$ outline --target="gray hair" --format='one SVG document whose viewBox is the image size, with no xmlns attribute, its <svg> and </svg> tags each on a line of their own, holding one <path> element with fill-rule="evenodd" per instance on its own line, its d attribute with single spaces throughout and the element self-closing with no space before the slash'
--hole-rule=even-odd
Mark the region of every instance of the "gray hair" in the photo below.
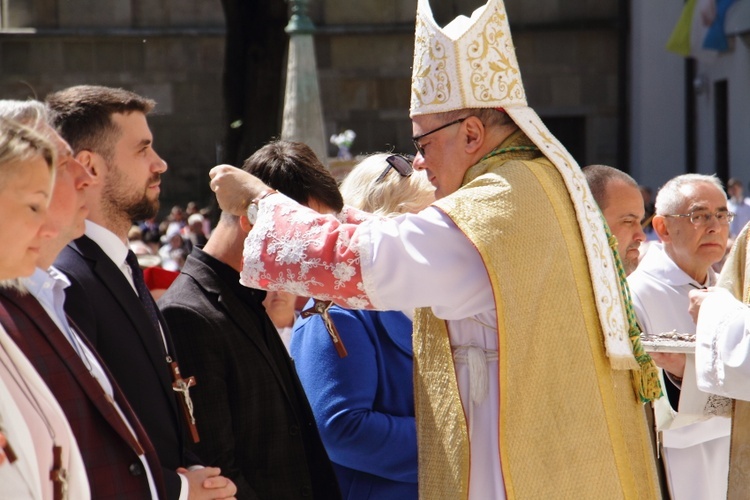
<svg viewBox="0 0 750 500">
<path fill-rule="evenodd" d="M 668 215 L 675 214 L 686 199 L 681 191 L 683 187 L 701 183 L 711 184 L 721 191 L 725 195 L 723 185 L 716 175 L 709 175 L 692 173 L 678 176 L 666 182 L 658 191 L 655 202 L 655 213 L 658 215 Z"/>
<path fill-rule="evenodd" d="M 13 120 L 34 129 L 40 130 L 42 124 L 49 125 L 49 112 L 47 107 L 44 103 L 33 100 L 10 100 L 4 99 L 0 101 L 0 117 Z"/>
<path fill-rule="evenodd" d="M 501 127 L 510 126 L 517 127 L 514 121 L 505 112 L 492 108 L 469 108 L 444 112 L 434 114 L 447 123 L 452 121 L 471 116 L 477 116 L 486 128 L 495 127 Z"/>
</svg>

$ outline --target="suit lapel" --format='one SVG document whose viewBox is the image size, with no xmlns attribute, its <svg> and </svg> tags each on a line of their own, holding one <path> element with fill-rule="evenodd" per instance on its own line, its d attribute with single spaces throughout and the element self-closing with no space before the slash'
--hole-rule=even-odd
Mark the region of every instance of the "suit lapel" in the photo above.
<svg viewBox="0 0 750 500">
<path fill-rule="evenodd" d="M 166 358 L 161 332 L 156 332 L 140 299 L 121 271 L 103 251 L 97 244 L 84 235 L 70 244 L 75 249 L 91 264 L 93 272 L 110 291 L 113 297 L 130 321 L 145 347 L 149 357 L 160 380 L 163 389 L 170 401 L 174 401 L 174 394 L 172 390 L 169 371 L 165 368 Z M 165 333 L 165 338 L 170 338 L 163 318 L 159 317 Z"/>
<path fill-rule="evenodd" d="M 136 415 L 114 377 L 110 372 L 104 361 L 98 355 L 94 347 L 69 316 L 68 321 L 71 327 L 78 335 L 81 340 L 89 349 L 94 354 L 112 385 L 114 398 L 122 412 L 126 417 L 137 438 L 143 453 L 146 457 L 149 465 L 151 469 L 155 484 L 162 498 L 166 498 L 166 491 L 159 459 L 157 454 L 149 437 Z M 128 430 L 128 435 L 132 435 Z"/>
<path fill-rule="evenodd" d="M 141 446 L 127 427 L 97 380 L 91 375 L 70 343 L 52 320 L 36 298 L 29 294 L 21 295 L 14 290 L 2 290 L 0 293 L 9 301 L 15 304 L 28 318 L 44 337 L 71 373 L 83 391 L 105 419 L 130 446 L 138 454 L 144 453 Z M 102 366 L 104 366 L 104 362 L 95 355 Z M 86 341 L 84 335 L 79 335 L 82 341 Z M 88 347 L 95 353 L 94 347 Z M 27 336 L 27 340 L 33 340 Z"/>
</svg>

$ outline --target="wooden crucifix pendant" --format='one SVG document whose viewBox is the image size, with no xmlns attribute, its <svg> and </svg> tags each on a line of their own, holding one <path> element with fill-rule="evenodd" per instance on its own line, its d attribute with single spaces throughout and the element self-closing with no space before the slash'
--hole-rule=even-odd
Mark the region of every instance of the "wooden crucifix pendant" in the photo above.
<svg viewBox="0 0 750 500">
<path fill-rule="evenodd" d="M 53 445 L 53 467 L 50 472 L 50 479 L 53 484 L 53 500 L 66 500 L 68 497 L 68 478 L 66 469 L 62 467 L 62 446 Z"/>
<path fill-rule="evenodd" d="M 8 434 L 5 434 L 5 445 L 3 445 L 3 453 L 5 453 L 5 456 L 10 464 L 14 463 L 18 458 L 15 451 L 13 451 L 13 447 L 10 445 L 10 441 L 8 439 Z M 5 428 L 3 426 L 3 415 L 4 414 L 0 413 L 0 434 L 3 434 L 5 432 Z"/>
<path fill-rule="evenodd" d="M 313 305 L 309 308 L 301 312 L 301 316 L 305 318 L 315 314 L 320 314 L 327 331 L 328 332 L 340 358 L 346 357 L 348 353 L 343 343 L 330 315 L 329 310 L 333 303 L 330 301 L 326 301 L 315 299 L 313 299 Z"/>
<path fill-rule="evenodd" d="M 5 436 L 5 444 L 2 449 L 8 461 L 8 463 L 13 464 L 17 460 L 17 456 L 9 442 L 7 434 Z M 2 425 L 2 416 L 0 413 L 0 433 L 3 433 L 5 430 Z"/>
<path fill-rule="evenodd" d="M 180 401 L 184 416 L 186 420 L 193 442 L 197 444 L 200 440 L 194 415 L 194 408 L 192 400 L 189 393 L 189 388 L 196 385 L 196 380 L 194 376 L 186 378 L 182 378 L 178 364 L 169 357 L 166 359 L 169 363 L 173 378 L 173 382 L 172 386 L 173 390 L 181 395 Z"/>
<path fill-rule="evenodd" d="M 6 436 L 6 443 L 2 448 L 5 455 L 8 461 L 8 463 L 12 464 L 13 463 L 17 460 L 17 456 L 14 451 L 12 447 L 8 441 Z"/>
</svg>

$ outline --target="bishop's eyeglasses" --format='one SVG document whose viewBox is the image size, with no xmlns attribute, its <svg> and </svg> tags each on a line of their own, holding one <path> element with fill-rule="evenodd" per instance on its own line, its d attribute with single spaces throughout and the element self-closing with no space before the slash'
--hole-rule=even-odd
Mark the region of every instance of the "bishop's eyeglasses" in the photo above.
<svg viewBox="0 0 750 500">
<path fill-rule="evenodd" d="M 450 122 L 436 128 L 420 135 L 412 137 L 412 141 L 415 147 L 419 154 L 423 157 L 425 156 L 425 152 L 423 147 L 419 141 L 423 138 L 435 133 L 448 127 L 456 124 L 461 123 L 466 120 L 468 116 Z"/>
<path fill-rule="evenodd" d="M 672 214 L 664 215 L 664 217 L 689 218 L 689 221 L 695 226 L 704 226 L 710 223 L 711 219 L 715 217 L 718 223 L 722 225 L 729 225 L 735 216 L 735 213 L 724 210 L 720 210 L 714 213 L 712 213 L 706 210 L 696 210 L 686 214 Z"/>
</svg>

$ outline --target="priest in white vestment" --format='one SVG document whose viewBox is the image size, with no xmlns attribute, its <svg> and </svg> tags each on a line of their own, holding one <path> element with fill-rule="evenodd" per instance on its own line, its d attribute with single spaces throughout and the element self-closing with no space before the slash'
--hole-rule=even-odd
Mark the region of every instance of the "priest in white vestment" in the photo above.
<svg viewBox="0 0 750 500">
<path fill-rule="evenodd" d="M 717 394 L 735 399 L 732 409 L 733 423 L 732 427 L 728 498 L 747 498 L 748 466 L 750 462 L 750 448 L 746 445 L 750 440 L 750 376 L 750 358 L 748 349 L 747 306 L 750 302 L 750 276 L 748 248 L 748 239 L 750 235 L 750 225 L 746 225 L 738 235 L 724 266 L 716 289 L 709 291 L 691 291 L 690 313 L 697 320 L 696 373 L 699 387 L 706 392 Z"/>
<path fill-rule="evenodd" d="M 750 401 L 750 308 L 737 299 L 727 289 L 717 288 L 711 291 L 691 293 L 691 302 L 695 302 L 692 295 L 701 296 L 700 311 L 697 323 L 696 354 L 697 385 L 703 391 L 735 399 Z"/>
<path fill-rule="evenodd" d="M 726 197 L 719 181 L 715 177 L 696 174 L 688 174 L 671 179 L 657 194 L 653 226 L 663 243 L 653 243 L 637 269 L 628 279 L 639 324 L 647 335 L 672 334 L 691 335 L 695 333 L 695 325 L 688 311 L 689 291 L 714 285 L 717 277 L 710 266 L 723 257 L 732 215 L 728 212 Z M 653 355 L 656 363 L 665 368 L 666 384 L 674 386 L 669 398 L 665 396 L 656 402 L 655 409 L 658 430 L 662 432 L 663 451 L 671 494 L 674 500 L 701 499 L 722 499 L 726 497 L 730 434 L 729 401 L 723 398 L 712 397 L 698 389 L 695 376 L 695 355 Z"/>
</svg>

